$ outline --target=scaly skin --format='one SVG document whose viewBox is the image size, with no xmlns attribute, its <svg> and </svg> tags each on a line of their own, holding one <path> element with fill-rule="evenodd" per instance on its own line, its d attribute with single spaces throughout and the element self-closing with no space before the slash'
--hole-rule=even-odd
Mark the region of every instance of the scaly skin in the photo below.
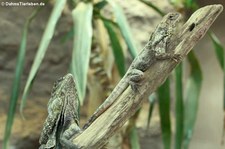
<svg viewBox="0 0 225 149">
<path fill-rule="evenodd" d="M 79 102 L 76 89 L 75 82 L 72 75 L 71 74 L 67 74 L 67 75 L 59 79 L 55 84 L 52 91 L 51 97 L 48 104 L 48 116 L 44 124 L 43 130 L 40 137 L 39 143 L 41 144 L 40 149 L 51 148 L 71 148 L 76 149 L 77 147 L 71 143 L 69 139 L 75 134 L 79 132 L 80 131 L 78 117 L 78 110 Z"/>
</svg>

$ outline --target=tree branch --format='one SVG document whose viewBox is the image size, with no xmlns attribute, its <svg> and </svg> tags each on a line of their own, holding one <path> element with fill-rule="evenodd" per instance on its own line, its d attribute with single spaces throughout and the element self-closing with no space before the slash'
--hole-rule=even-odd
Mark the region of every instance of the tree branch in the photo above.
<svg viewBox="0 0 225 149">
<path fill-rule="evenodd" d="M 190 51 L 205 34 L 209 28 L 223 9 L 222 5 L 211 5 L 199 9 L 194 13 L 192 15 L 186 23 L 178 30 L 178 34 L 174 38 L 174 42 L 171 42 L 169 49 L 171 51 L 175 50 L 175 54 L 179 54 L 183 57 L 177 62 L 170 60 L 156 61 L 148 70 L 144 72 L 144 79 L 139 89 L 139 93 L 135 93 L 129 86 L 112 105 L 100 116 L 85 130 L 78 136 L 72 142 L 81 148 L 101 148 L 112 135 L 116 133 L 123 125 L 136 111 L 140 107 L 142 102 L 144 98 L 154 92 L 165 80 L 169 76 L 171 72 L 185 57 Z"/>
</svg>

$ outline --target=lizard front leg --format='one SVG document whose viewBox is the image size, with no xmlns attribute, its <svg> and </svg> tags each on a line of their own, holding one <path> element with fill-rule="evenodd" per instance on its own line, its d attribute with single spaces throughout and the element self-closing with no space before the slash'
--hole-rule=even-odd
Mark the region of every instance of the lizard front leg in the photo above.
<svg viewBox="0 0 225 149">
<path fill-rule="evenodd" d="M 64 149 L 79 149 L 79 147 L 77 145 L 73 144 L 71 140 L 69 140 L 66 138 L 62 137 L 60 140 L 60 142 L 62 145 Z"/>
<path fill-rule="evenodd" d="M 149 66 L 149 64 L 144 61 L 139 63 L 137 64 L 139 65 L 133 66 L 134 67 L 130 69 L 130 70 L 128 74 L 127 75 L 128 79 L 128 83 L 131 87 L 134 92 L 139 92 L 138 89 L 141 84 L 142 79 L 143 81 L 144 75 L 144 71 L 146 71 L 146 70 Z M 164 53 L 158 53 L 156 52 L 155 56 L 152 58 L 155 58 L 157 60 L 164 60 L 171 59 L 175 61 L 176 62 L 180 60 L 181 59 L 181 55 L 180 54 Z M 150 64 L 151 66 L 151 61 Z M 152 61 L 154 61 L 153 59 Z"/>
<path fill-rule="evenodd" d="M 71 124 L 69 128 L 64 131 L 60 138 L 60 142 L 62 146 L 66 149 L 78 149 L 80 148 L 76 145 L 72 143 L 72 141 L 81 131 L 80 127 L 78 126 L 76 122 L 75 122 Z"/>
<path fill-rule="evenodd" d="M 131 88 L 134 92 L 139 92 L 138 89 L 138 88 L 140 85 L 141 80 L 143 80 L 144 74 L 144 72 L 138 69 L 133 69 L 126 75 L 128 75 L 128 79 L 129 79 L 128 83 L 130 84 Z"/>
<path fill-rule="evenodd" d="M 77 149 L 81 148 L 77 146 L 78 145 L 73 144 L 72 140 L 81 132 L 81 130 L 78 124 L 74 121 L 73 122 L 69 122 L 71 123 L 67 129 L 60 135 L 60 140 L 59 140 L 61 145 L 63 146 L 63 149 Z M 64 127 L 66 127 L 65 125 L 64 123 Z"/>
</svg>

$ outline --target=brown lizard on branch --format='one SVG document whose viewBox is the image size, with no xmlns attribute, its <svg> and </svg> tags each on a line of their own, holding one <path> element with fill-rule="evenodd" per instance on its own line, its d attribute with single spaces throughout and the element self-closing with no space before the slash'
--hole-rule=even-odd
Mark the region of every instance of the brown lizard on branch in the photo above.
<svg viewBox="0 0 225 149">
<path fill-rule="evenodd" d="M 167 51 L 167 47 L 168 45 L 172 40 L 173 35 L 176 33 L 176 30 L 179 22 L 181 18 L 179 13 L 173 12 L 175 13 L 170 13 L 165 16 L 152 34 L 148 42 L 144 48 L 136 58 L 134 59 L 126 73 L 119 83 L 114 89 L 110 95 L 104 102 L 91 117 L 88 121 L 84 126 L 83 128 L 85 129 L 107 109 L 112 105 L 126 88 L 130 85 L 133 91 L 138 93 L 138 88 L 140 83 L 144 76 L 144 72 L 155 62 L 158 60 L 172 59 L 177 60 L 179 57 L 179 55 L 174 54 L 173 51 Z"/>
</svg>

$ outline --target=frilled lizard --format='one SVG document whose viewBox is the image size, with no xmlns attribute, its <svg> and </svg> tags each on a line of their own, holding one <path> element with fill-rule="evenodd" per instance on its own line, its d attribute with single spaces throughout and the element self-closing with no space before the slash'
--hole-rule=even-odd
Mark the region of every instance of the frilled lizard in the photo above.
<svg viewBox="0 0 225 149">
<path fill-rule="evenodd" d="M 44 124 L 44 125 L 39 142 L 41 144 L 40 149 L 48 149 L 52 148 L 56 149 L 60 149 L 64 148 L 69 149 L 78 149 L 78 148 L 75 144 L 74 146 L 70 140 L 80 132 L 79 123 L 78 109 L 79 107 L 79 101 L 76 88 L 75 82 L 72 75 L 68 74 L 66 75 L 55 82 L 48 105 L 48 116 Z"/>
</svg>

